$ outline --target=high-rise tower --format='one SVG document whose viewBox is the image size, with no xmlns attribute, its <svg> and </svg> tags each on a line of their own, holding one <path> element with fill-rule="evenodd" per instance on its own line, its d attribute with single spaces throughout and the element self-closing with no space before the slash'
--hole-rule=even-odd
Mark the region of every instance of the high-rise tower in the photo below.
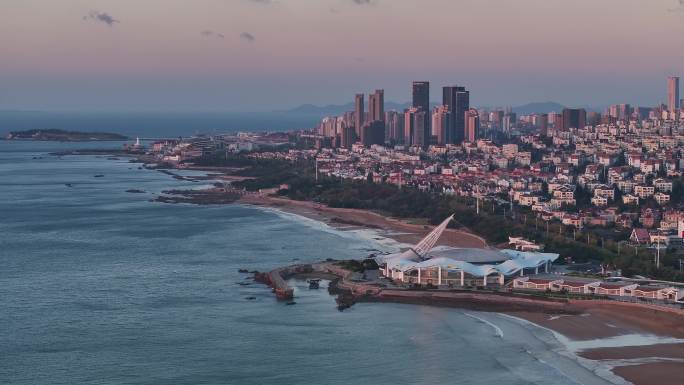
<svg viewBox="0 0 684 385">
<path fill-rule="evenodd" d="M 369 94 L 368 109 L 368 121 L 385 121 L 384 110 L 384 90 L 378 89 L 373 93 Z"/>
<path fill-rule="evenodd" d="M 562 120 L 560 128 L 563 130 L 568 130 L 572 128 L 579 129 L 586 127 L 586 110 L 580 109 L 565 108 L 562 112 Z"/>
<path fill-rule="evenodd" d="M 680 108 L 679 103 L 680 100 L 679 95 L 679 77 L 674 76 L 670 76 L 668 79 L 668 110 L 672 112 L 676 111 Z"/>
<path fill-rule="evenodd" d="M 450 122 L 450 128 L 447 133 L 446 138 L 447 143 L 459 143 L 463 141 L 465 136 L 465 114 L 469 109 L 469 92 L 464 87 L 454 86 L 445 86 L 443 89 L 443 105 L 447 106 L 450 112 L 451 117 Z"/>
<path fill-rule="evenodd" d="M 435 143 L 439 145 L 443 145 L 447 143 L 446 140 L 446 135 L 451 125 L 450 124 L 451 116 L 448 107 L 444 105 L 439 105 L 433 110 L 432 115 L 432 127 L 431 136 L 435 139 Z"/>
<path fill-rule="evenodd" d="M 405 134 L 404 144 L 408 146 L 422 146 L 425 150 L 428 146 L 431 133 L 429 125 L 429 114 L 421 108 L 413 107 L 405 111 L 405 115 L 404 136 Z"/>
<path fill-rule="evenodd" d="M 475 142 L 479 135 L 480 124 L 479 121 L 479 112 L 475 109 L 470 109 L 464 113 L 464 122 L 465 126 L 464 131 L 464 140 L 471 143 Z"/>
<path fill-rule="evenodd" d="M 355 95 L 355 106 L 354 123 L 354 127 L 357 137 L 361 138 L 361 129 L 365 121 L 364 102 L 364 94 L 360 93 Z"/>
<path fill-rule="evenodd" d="M 429 104 L 429 82 L 425 81 L 414 81 L 412 85 L 412 107 L 417 108 L 422 108 L 426 113 L 430 111 Z"/>
</svg>

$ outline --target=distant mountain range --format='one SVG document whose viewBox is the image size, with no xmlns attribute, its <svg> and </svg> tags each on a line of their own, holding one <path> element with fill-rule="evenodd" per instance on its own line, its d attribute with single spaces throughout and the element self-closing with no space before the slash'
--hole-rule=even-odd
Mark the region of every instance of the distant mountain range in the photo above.
<svg viewBox="0 0 684 385">
<path fill-rule="evenodd" d="M 278 112 L 326 116 L 333 115 L 340 115 L 345 112 L 354 110 L 354 104 L 350 102 L 342 105 L 331 105 L 319 106 L 311 104 L 305 104 L 292 109 Z M 512 111 L 520 115 L 524 115 L 538 113 L 561 112 L 565 106 L 555 102 L 534 102 L 512 108 Z M 385 110 L 396 110 L 400 111 L 409 107 L 410 103 L 399 103 L 390 101 L 385 103 Z M 593 108 L 588 108 L 588 110 L 596 110 Z"/>
</svg>

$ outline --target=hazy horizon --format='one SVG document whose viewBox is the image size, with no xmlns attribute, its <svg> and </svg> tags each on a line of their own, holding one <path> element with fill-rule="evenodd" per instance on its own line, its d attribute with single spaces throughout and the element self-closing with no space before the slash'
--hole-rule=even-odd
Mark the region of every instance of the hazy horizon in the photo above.
<svg viewBox="0 0 684 385">
<path fill-rule="evenodd" d="M 627 103 L 652 106 L 665 101 L 666 76 L 684 74 L 684 53 L 675 43 L 684 30 L 684 6 L 677 0 L 579 0 L 571 2 L 558 0 L 319 0 L 200 0 L 190 3 L 179 0 L 150 0 L 143 2 L 128 0 L 69 0 L 49 2 L 34 0 L 4 0 L 0 6 L 0 56 L 10 59 L 0 62 L 0 110 L 79 111 L 200 111 L 253 112 L 287 110 L 303 104 L 345 104 L 353 100 L 354 93 L 384 88 L 386 100 L 402 102 L 409 99 L 411 80 L 430 80 L 432 101 L 441 100 L 441 85 L 463 84 L 470 90 L 472 105 L 502 106 L 551 101 L 573 106 Z"/>
</svg>

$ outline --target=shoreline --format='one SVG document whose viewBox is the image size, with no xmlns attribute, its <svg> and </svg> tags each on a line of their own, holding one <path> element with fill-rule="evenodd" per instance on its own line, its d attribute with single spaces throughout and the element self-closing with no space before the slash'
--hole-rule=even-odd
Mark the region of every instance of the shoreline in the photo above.
<svg viewBox="0 0 684 385">
<path fill-rule="evenodd" d="M 663 314 L 670 315 L 660 309 L 652 309 L 641 305 L 571 300 L 561 305 L 535 300 L 512 307 L 510 303 L 491 301 L 493 294 L 481 293 L 461 293 L 461 298 L 414 298 L 388 295 L 380 299 L 367 296 L 356 298 L 345 295 L 349 288 L 344 286 L 334 289 L 342 309 L 351 306 L 351 302 L 387 302 L 433 306 L 442 306 L 498 314 L 528 323 L 538 330 L 545 330 L 551 334 L 555 342 L 546 342 L 556 354 L 575 363 L 592 374 L 594 379 L 584 376 L 585 384 L 601 383 L 647 385 L 679 384 L 679 366 L 684 365 L 678 356 L 684 356 L 684 315 L 674 315 L 681 323 L 680 328 L 672 329 L 673 324 L 661 325 Z M 400 219 L 387 217 L 375 212 L 358 209 L 333 208 L 310 201 L 298 201 L 257 193 L 241 195 L 234 203 L 258 207 L 298 216 L 319 222 L 341 231 L 366 230 L 373 232 L 374 240 L 387 239 L 394 241 L 398 246 L 416 243 L 432 230 L 433 226 L 410 223 Z M 446 229 L 438 244 L 459 247 L 490 248 L 483 238 L 461 229 Z M 317 278 L 332 279 L 331 274 L 320 273 L 296 274 L 287 278 L 295 279 Z M 635 348 L 626 341 L 610 347 L 612 337 L 629 336 L 641 344 Z M 573 351 L 570 347 L 572 343 L 593 342 L 596 347 Z"/>
<path fill-rule="evenodd" d="M 584 384 L 604 383 L 646 385 L 678 384 L 680 379 L 680 367 L 684 367 L 684 313 L 674 313 L 632 304 L 585 300 L 554 300 L 507 295 L 502 293 L 459 290 L 448 291 L 406 290 L 381 288 L 350 279 L 352 274 L 329 261 L 312 264 L 312 270 L 304 272 L 292 271 L 292 266 L 280 268 L 268 273 L 282 278 L 281 285 L 291 279 L 321 278 L 328 279 L 335 277 L 329 288 L 330 293 L 337 296 L 338 309 L 343 310 L 358 302 L 383 302 L 430 306 L 439 306 L 478 311 L 514 320 L 518 323 L 531 325 L 537 330 L 552 336 L 552 342 L 539 338 L 551 347 L 550 351 L 574 362 L 596 377 L 593 381 L 583 373 Z M 562 373 L 562 368 L 573 368 L 570 364 L 557 357 L 561 367 L 553 366 Z M 495 320 L 485 321 L 499 333 L 504 334 Z M 273 286 L 278 285 L 264 280 L 257 280 Z"/>
<path fill-rule="evenodd" d="M 528 322 L 538 328 L 544 329 L 572 341 L 606 340 L 616 336 L 629 336 L 644 337 L 674 334 L 683 339 L 684 331 L 677 329 L 676 333 L 667 327 L 657 326 L 662 319 L 654 318 L 652 309 L 637 312 L 635 320 L 633 309 L 623 308 L 607 312 L 605 304 L 595 303 L 582 306 L 575 304 L 576 312 L 558 311 L 539 306 L 535 309 L 488 309 L 489 313 L 498 310 L 500 314 Z M 656 339 L 647 344 L 640 345 L 635 349 L 629 345 L 603 346 L 583 350 L 575 355 L 578 361 L 591 364 L 582 366 L 598 375 L 597 370 L 606 374 L 619 376 L 630 383 L 647 385 L 679 383 L 677 365 L 683 365 L 678 359 L 684 355 L 684 342 L 661 343 Z M 333 208 L 307 201 L 298 201 L 260 194 L 244 194 L 235 203 L 271 209 L 321 222 L 340 231 L 361 229 L 372 231 L 379 237 L 390 239 L 402 244 L 414 244 L 431 230 L 433 226 L 410 223 L 366 210 Z M 461 247 L 489 247 L 481 237 L 463 230 L 447 229 L 439 244 Z M 449 300 L 426 303 L 425 298 L 397 299 L 386 298 L 383 302 L 398 302 L 464 308 L 463 302 L 459 304 Z M 483 293 L 478 296 L 467 298 L 466 302 L 480 301 Z M 645 322 L 637 322 L 640 316 L 644 318 Z M 481 310 L 482 302 L 476 305 Z M 682 329 L 684 321 L 680 318 Z M 586 325 L 595 325 L 589 329 Z M 563 341 L 556 339 L 562 345 Z"/>
<path fill-rule="evenodd" d="M 322 222 L 332 227 L 345 230 L 362 228 L 377 231 L 380 236 L 391 239 L 402 244 L 415 244 L 432 230 L 434 226 L 409 223 L 403 220 L 385 216 L 375 212 L 359 209 L 334 208 L 310 201 L 297 201 L 289 199 L 258 194 L 248 194 L 240 197 L 237 203 L 270 208 L 297 215 Z M 473 233 L 460 229 L 447 228 L 444 232 L 440 240 L 437 244 L 457 247 L 488 248 L 489 246 L 483 238 Z"/>
<path fill-rule="evenodd" d="M 366 229 L 379 231 L 381 236 L 403 244 L 415 244 L 433 229 L 433 225 L 414 224 L 398 218 L 388 217 L 372 211 L 360 209 L 332 208 L 312 201 L 299 201 L 258 193 L 241 194 L 239 198 L 222 196 L 236 193 L 228 189 L 210 188 L 195 194 L 204 197 L 193 198 L 186 195 L 184 199 L 176 194 L 176 198 L 172 196 L 164 203 L 217 204 L 236 203 L 271 208 L 319 221 L 338 229 Z M 143 154 L 122 150 L 106 150 L 72 150 L 49 154 L 55 156 L 76 155 L 129 156 L 132 163 L 142 163 L 144 168 L 165 173 L 174 178 L 195 181 L 224 182 L 237 181 L 252 178 L 232 175 L 239 168 L 231 167 L 193 166 L 185 168 L 171 167 L 167 168 L 147 166 L 151 164 L 157 165 L 155 160 Z M 485 239 L 465 229 L 457 229 L 447 228 L 437 244 L 458 247 L 486 248 L 490 247 Z M 174 172 L 183 170 L 201 171 L 207 174 L 202 177 L 185 177 Z"/>
</svg>

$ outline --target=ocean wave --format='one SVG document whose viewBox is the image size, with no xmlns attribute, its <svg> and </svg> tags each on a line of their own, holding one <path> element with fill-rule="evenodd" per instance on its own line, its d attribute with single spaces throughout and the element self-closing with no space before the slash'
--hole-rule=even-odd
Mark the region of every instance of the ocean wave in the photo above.
<svg viewBox="0 0 684 385">
<path fill-rule="evenodd" d="M 248 205 L 241 205 L 243 206 L 257 209 L 274 214 L 283 219 L 295 222 L 315 230 L 353 240 L 364 242 L 364 244 L 358 244 L 356 248 L 365 249 L 376 249 L 382 252 L 395 252 L 408 246 L 405 244 L 388 237 L 380 230 L 372 229 L 362 229 L 356 228 L 352 229 L 336 228 L 322 221 L 307 217 L 302 215 L 281 210 L 277 208 Z"/>
</svg>

